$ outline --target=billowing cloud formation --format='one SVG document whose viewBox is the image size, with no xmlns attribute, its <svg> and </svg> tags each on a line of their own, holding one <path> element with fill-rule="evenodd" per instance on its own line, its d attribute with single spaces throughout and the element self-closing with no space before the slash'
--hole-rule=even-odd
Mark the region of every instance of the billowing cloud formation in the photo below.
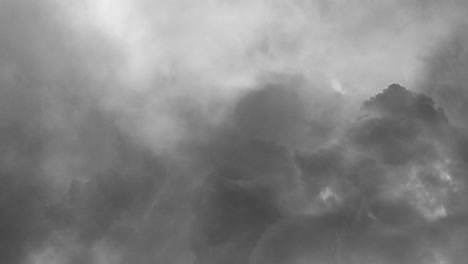
<svg viewBox="0 0 468 264">
<path fill-rule="evenodd" d="M 447 230 L 446 219 L 464 217 L 457 205 L 464 196 L 461 190 L 465 183 L 464 177 L 453 172 L 464 167 L 464 162 L 460 163 L 450 150 L 450 138 L 456 136 L 442 110 L 435 108 L 433 100 L 425 95 L 415 94 L 398 85 L 394 84 L 376 96 L 363 103 L 363 116 L 354 122 L 346 135 L 338 144 L 309 153 L 299 154 L 297 160 L 310 204 L 317 204 L 309 211 L 310 216 L 286 217 L 271 226 L 264 234 L 257 244 L 250 263 L 305 263 L 313 261 L 339 263 L 404 263 L 457 263 L 458 253 L 447 253 L 450 249 L 440 241 L 439 235 L 448 236 L 454 232 L 464 232 L 464 227 L 452 223 Z"/>
<path fill-rule="evenodd" d="M 0 88 L 0 253 L 3 263 L 39 264 L 204 263 L 304 263 L 316 261 L 343 263 L 464 263 L 466 248 L 466 179 L 468 148 L 463 111 L 465 103 L 463 77 L 464 63 L 462 23 L 467 11 L 463 1 L 367 1 L 183 1 L 106 1 L 4 0 L 0 2 Z M 412 85 L 430 97 L 393 84 L 381 93 L 380 89 L 394 82 Z"/>
<path fill-rule="evenodd" d="M 412 92 L 394 83 L 379 94 L 362 103 L 361 114 L 345 128 L 346 132 L 321 146 L 297 152 L 277 147 L 282 138 L 277 136 L 278 128 L 264 129 L 272 134 L 262 136 L 268 141 L 258 142 L 258 133 L 251 133 L 252 129 L 244 120 L 232 118 L 241 124 L 236 139 L 230 141 L 235 147 L 223 147 L 222 162 L 208 178 L 200 195 L 201 202 L 195 203 L 195 215 L 193 241 L 197 263 L 304 263 L 312 261 L 355 263 L 436 263 L 440 261 L 458 261 L 460 253 L 455 253 L 441 241 L 458 232 L 465 232 L 463 225 L 446 223 L 465 217 L 465 177 L 459 173 L 465 169 L 466 162 L 455 145 L 465 141 L 459 130 L 451 125 L 443 110 L 437 107 L 430 97 Z M 269 92 L 257 92 L 244 98 L 238 104 L 245 106 L 258 94 L 263 94 L 255 104 L 257 110 L 273 104 L 271 98 L 278 88 L 270 88 Z M 278 116 L 279 121 L 283 115 L 271 110 L 266 113 L 250 115 L 249 123 L 269 126 L 269 122 L 260 122 Z M 302 113 L 293 107 L 288 113 L 299 119 Z M 326 142 L 322 135 L 309 132 L 310 139 L 317 137 Z M 289 107 L 281 107 L 285 112 Z"/>
<path fill-rule="evenodd" d="M 275 73 L 302 76 L 311 86 L 334 90 L 348 95 L 348 101 L 358 103 L 389 83 L 396 82 L 411 85 L 418 83 L 423 62 L 423 57 L 464 19 L 464 10 L 456 0 L 445 3 L 395 0 L 378 3 L 371 1 L 352 2 L 342 1 L 226 1 L 210 0 L 194 3 L 190 1 L 130 1 L 126 0 L 118 1 L 100 0 L 79 2 L 61 1 L 57 8 L 64 10 L 65 22 L 81 40 L 92 38 L 94 44 L 98 38 L 102 38 L 95 50 L 105 49 L 108 57 L 98 56 L 100 62 L 104 64 L 98 74 L 100 85 L 97 90 L 104 95 L 102 99 L 106 107 L 118 111 L 124 125 L 141 128 L 136 133 L 154 148 L 163 149 L 171 148 L 188 138 L 192 138 L 192 127 L 186 123 L 187 115 L 201 117 L 195 123 L 203 122 L 205 126 L 217 126 L 223 120 L 236 98 L 248 91 L 262 87 L 265 80 Z"/>
</svg>

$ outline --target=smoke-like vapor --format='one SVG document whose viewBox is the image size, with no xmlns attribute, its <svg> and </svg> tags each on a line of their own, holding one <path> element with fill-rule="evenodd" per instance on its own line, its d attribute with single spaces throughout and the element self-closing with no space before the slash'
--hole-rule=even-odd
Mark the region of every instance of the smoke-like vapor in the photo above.
<svg viewBox="0 0 468 264">
<path fill-rule="evenodd" d="M 157 263 L 204 264 L 233 263 L 465 263 L 467 239 L 466 172 L 468 161 L 465 79 L 466 59 L 464 20 L 468 9 L 463 1 L 385 0 L 381 1 L 305 0 L 202 0 L 114 1 L 0 0 L 0 243 L 0 260 L 7 264 L 89 264 Z M 414 92 L 395 84 L 381 91 L 391 83 L 399 83 L 418 92 Z"/>
</svg>

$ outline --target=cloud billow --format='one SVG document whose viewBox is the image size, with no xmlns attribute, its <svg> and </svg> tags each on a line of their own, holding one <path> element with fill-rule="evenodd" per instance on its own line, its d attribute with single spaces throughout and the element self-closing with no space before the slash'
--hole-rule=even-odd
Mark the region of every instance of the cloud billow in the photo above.
<svg viewBox="0 0 468 264">
<path fill-rule="evenodd" d="M 170 264 L 267 263 L 465 263 L 467 239 L 466 172 L 468 168 L 468 143 L 464 113 L 466 106 L 464 75 L 466 60 L 463 29 L 459 29 L 466 16 L 465 4 L 456 0 L 443 3 L 393 0 L 384 3 L 329 1 L 184 1 L 110 1 L 0 0 L 0 6 L 0 72 L 0 262 L 8 264 L 81 264 L 166 263 Z M 390 82 L 402 83 L 413 91 L 395 83 L 380 91 Z"/>
</svg>

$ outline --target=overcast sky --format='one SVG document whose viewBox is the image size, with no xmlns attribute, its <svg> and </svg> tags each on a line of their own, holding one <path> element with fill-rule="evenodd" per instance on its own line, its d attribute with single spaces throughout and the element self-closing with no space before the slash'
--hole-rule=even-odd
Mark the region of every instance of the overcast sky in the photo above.
<svg viewBox="0 0 468 264">
<path fill-rule="evenodd" d="M 465 172 L 468 168 L 467 114 L 468 108 L 468 34 L 466 21 L 468 6 L 464 0 L 197 0 L 0 0 L 0 189 L 0 259 L 7 264 L 118 264 L 131 263 L 206 264 L 395 263 L 464 264 L 468 240 Z"/>
</svg>

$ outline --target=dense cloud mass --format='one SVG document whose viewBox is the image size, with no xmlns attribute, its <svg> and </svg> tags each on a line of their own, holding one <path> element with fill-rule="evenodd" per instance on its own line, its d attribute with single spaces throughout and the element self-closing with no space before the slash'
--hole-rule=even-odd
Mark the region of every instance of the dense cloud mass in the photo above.
<svg viewBox="0 0 468 264">
<path fill-rule="evenodd" d="M 468 7 L 463 0 L 436 1 L 404 0 L 375 1 L 273 0 L 200 0 L 114 1 L 0 0 L 0 262 L 7 264 L 122 264 L 126 263 L 211 264 L 299 264 L 303 263 L 370 264 L 461 264 L 466 262 L 468 246 L 468 178 L 468 122 L 464 113 L 468 109 L 466 16 Z"/>
</svg>

